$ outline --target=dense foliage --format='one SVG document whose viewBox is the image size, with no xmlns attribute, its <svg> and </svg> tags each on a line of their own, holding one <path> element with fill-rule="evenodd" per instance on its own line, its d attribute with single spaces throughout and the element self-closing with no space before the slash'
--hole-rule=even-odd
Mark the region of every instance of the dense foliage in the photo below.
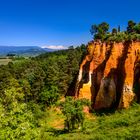
<svg viewBox="0 0 140 140">
<path fill-rule="evenodd" d="M 120 28 L 120 26 L 118 26 L 118 29 L 114 28 L 113 27 L 112 32 L 109 32 L 109 24 L 105 22 L 102 22 L 102 23 L 98 25 L 94 24 L 91 27 L 91 34 L 92 34 L 95 41 L 99 40 L 103 42 L 117 42 L 132 41 L 140 40 L 140 23 L 135 23 L 134 21 L 130 20 L 129 19 L 126 31 L 122 31 L 121 33 Z"/>
<path fill-rule="evenodd" d="M 0 139 L 33 139 L 37 136 L 39 132 L 38 128 L 40 127 L 39 121 L 44 115 L 44 109 L 53 106 L 61 96 L 65 96 L 67 92 L 69 87 L 77 75 L 82 58 L 86 52 L 86 45 L 82 45 L 76 48 L 71 47 L 67 50 L 65 50 L 54 52 L 43 54 L 37 57 L 28 59 L 22 59 L 15 61 L 11 62 L 7 65 L 1 65 L 0 68 Z"/>
<path fill-rule="evenodd" d="M 69 130 L 67 131 L 73 130 L 77 128 L 83 127 L 85 116 L 84 112 L 83 111 L 84 107 L 83 109 L 84 106 L 89 106 L 89 101 L 85 99 L 82 100 L 82 99 L 75 100 L 71 97 L 66 97 L 66 98 L 65 102 L 62 102 L 61 104 L 61 108 L 62 112 L 65 116 L 66 117 L 65 120 L 65 128 Z"/>
</svg>

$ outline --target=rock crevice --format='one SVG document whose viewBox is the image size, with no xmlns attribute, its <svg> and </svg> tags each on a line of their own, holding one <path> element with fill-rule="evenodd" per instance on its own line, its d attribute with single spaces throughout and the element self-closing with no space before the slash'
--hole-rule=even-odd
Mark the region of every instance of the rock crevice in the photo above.
<svg viewBox="0 0 140 140">
<path fill-rule="evenodd" d="M 140 42 L 136 42 L 114 43 L 110 43 L 110 44 L 92 41 L 88 45 L 87 49 L 88 53 L 85 57 L 80 66 L 80 68 L 76 86 L 75 95 L 76 98 L 84 98 L 89 99 L 92 103 L 92 107 L 96 110 L 107 108 L 125 108 L 129 107 L 135 96 L 136 94 L 137 98 L 137 99 L 140 103 L 140 93 L 139 95 L 140 89 L 140 59 L 139 55 L 140 49 Z"/>
</svg>

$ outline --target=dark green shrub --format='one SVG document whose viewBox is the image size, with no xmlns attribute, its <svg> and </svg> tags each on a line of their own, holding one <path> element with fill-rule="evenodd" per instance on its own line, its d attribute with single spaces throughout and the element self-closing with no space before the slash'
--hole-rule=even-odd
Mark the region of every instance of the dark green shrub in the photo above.
<svg viewBox="0 0 140 140">
<path fill-rule="evenodd" d="M 59 99 L 60 95 L 58 92 L 58 88 L 54 86 L 51 86 L 51 87 L 44 89 L 44 91 L 40 93 L 40 97 L 41 103 L 46 104 L 48 106 L 50 106 L 56 103 L 57 100 Z"/>
<path fill-rule="evenodd" d="M 89 104 L 88 100 L 84 99 L 81 100 L 77 99 L 79 100 L 74 99 L 71 97 L 66 97 L 66 98 L 65 102 L 62 102 L 61 104 L 61 108 L 62 112 L 65 116 L 66 117 L 65 122 L 65 126 L 68 130 L 68 131 L 78 128 L 82 127 L 83 129 L 84 118 L 85 120 L 85 115 L 83 111 L 83 106 L 85 105 L 89 105 Z"/>
</svg>

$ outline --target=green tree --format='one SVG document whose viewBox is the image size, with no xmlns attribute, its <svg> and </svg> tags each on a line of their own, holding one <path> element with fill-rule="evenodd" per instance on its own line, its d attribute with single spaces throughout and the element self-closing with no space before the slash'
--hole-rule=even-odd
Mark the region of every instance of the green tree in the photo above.
<svg viewBox="0 0 140 140">
<path fill-rule="evenodd" d="M 136 24 L 133 20 L 129 20 L 128 22 L 127 31 L 129 33 L 133 33 L 134 32 L 134 28 Z"/>
<path fill-rule="evenodd" d="M 58 91 L 58 88 L 54 86 L 50 86 L 50 87 L 44 89 L 40 94 L 40 100 L 42 104 L 43 102 L 43 104 L 48 106 L 46 107 L 49 107 L 54 104 L 55 104 L 58 99 L 59 99 L 60 95 Z"/>
<path fill-rule="evenodd" d="M 44 71 L 40 65 L 39 62 L 35 61 L 29 61 L 31 62 L 27 63 L 26 69 L 22 71 L 20 79 L 22 79 L 22 82 L 20 83 L 26 82 L 27 84 L 27 81 L 30 85 L 31 86 L 27 86 L 30 88 L 30 94 L 28 91 L 28 97 L 30 97 L 30 99 L 37 101 L 39 96 L 39 94 L 43 88 L 45 84 L 45 81 L 46 75 Z M 27 87 L 25 88 L 27 89 Z M 23 80 L 24 79 L 26 80 Z"/>
<path fill-rule="evenodd" d="M 112 35 L 116 35 L 117 34 L 117 30 L 118 29 L 114 28 L 112 30 Z"/>
<path fill-rule="evenodd" d="M 62 113 L 64 114 L 66 118 L 65 121 L 65 128 L 69 130 L 67 131 L 70 131 L 78 128 L 81 127 L 83 128 L 84 121 L 85 117 L 85 115 L 83 111 L 83 106 L 85 105 L 89 105 L 88 99 L 87 101 L 86 99 L 80 100 L 76 100 L 71 97 L 66 97 L 66 98 L 65 102 L 62 102 L 60 106 L 61 106 Z"/>
<path fill-rule="evenodd" d="M 140 23 L 136 24 L 134 27 L 134 31 L 138 34 L 140 34 Z"/>
<path fill-rule="evenodd" d="M 37 135 L 35 134 L 37 134 L 36 130 L 32 129 L 37 125 L 36 123 L 36 119 L 35 119 L 33 114 L 32 111 L 27 108 L 27 104 L 24 103 L 24 94 L 17 80 L 13 78 L 9 79 L 9 86 L 5 88 L 3 95 L 3 96 L 0 97 L 0 139 L 34 139 Z"/>
<path fill-rule="evenodd" d="M 67 66 L 68 64 L 66 58 L 68 57 L 65 55 L 53 55 L 55 56 L 48 57 L 46 62 L 43 62 L 47 65 L 45 66 L 46 70 L 45 72 L 46 74 L 46 86 L 50 86 L 52 85 L 56 87 L 58 87 L 59 93 L 62 95 L 64 95 L 66 92 L 68 88 L 68 84 L 69 76 L 67 72 Z"/>
<path fill-rule="evenodd" d="M 106 38 L 106 34 L 109 29 L 109 24 L 105 22 L 100 23 L 102 24 L 96 25 L 96 24 L 91 26 L 91 30 L 90 31 L 91 33 L 94 37 L 93 36 L 94 40 L 98 40 L 98 39 L 102 41 L 104 41 L 104 38 Z"/>
<path fill-rule="evenodd" d="M 94 24 L 93 26 L 92 24 L 90 31 L 92 35 L 94 35 L 98 33 L 98 25 Z"/>
<path fill-rule="evenodd" d="M 119 24 L 118 29 L 117 31 L 120 32 L 120 26 Z"/>
</svg>

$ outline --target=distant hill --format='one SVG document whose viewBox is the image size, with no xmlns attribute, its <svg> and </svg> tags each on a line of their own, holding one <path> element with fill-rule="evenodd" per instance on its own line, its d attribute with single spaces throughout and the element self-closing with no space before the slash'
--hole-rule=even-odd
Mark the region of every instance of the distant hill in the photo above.
<svg viewBox="0 0 140 140">
<path fill-rule="evenodd" d="M 0 46 L 0 56 L 6 56 L 8 54 L 12 54 L 24 56 L 34 56 L 38 55 L 42 53 L 55 51 L 56 50 L 46 48 L 42 48 L 37 46 Z"/>
</svg>

